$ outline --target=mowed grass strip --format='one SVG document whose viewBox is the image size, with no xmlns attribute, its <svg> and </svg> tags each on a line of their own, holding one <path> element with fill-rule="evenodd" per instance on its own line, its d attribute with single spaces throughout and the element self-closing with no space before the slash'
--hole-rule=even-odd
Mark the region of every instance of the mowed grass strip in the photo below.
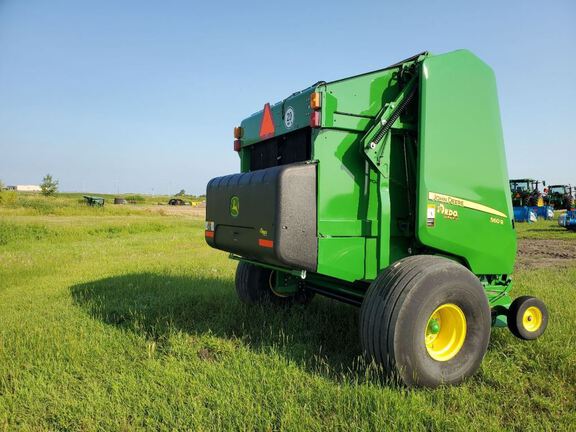
<svg viewBox="0 0 576 432">
<path fill-rule="evenodd" d="M 560 213 L 556 211 L 554 220 L 548 220 L 538 219 L 537 222 L 529 223 L 524 222 L 515 224 L 518 239 L 548 239 L 572 241 L 576 241 L 576 231 L 568 230 L 558 224 L 558 217 Z"/>
<path fill-rule="evenodd" d="M 530 270 L 515 275 L 514 295 L 530 294 L 540 296 L 548 305 L 552 319 L 544 338 L 534 342 L 517 341 L 506 329 L 494 329 L 488 354 L 479 373 L 460 387 L 408 390 L 383 380 L 378 370 L 360 358 L 357 309 L 318 297 L 309 306 L 286 309 L 241 306 L 235 296 L 233 284 L 235 262 L 204 244 L 202 221 L 168 216 L 114 215 L 12 217 L 7 210 L 0 222 L 0 290 L 0 428 L 38 430 L 177 430 L 480 430 L 570 430 L 576 423 L 576 310 L 576 268 Z"/>
</svg>

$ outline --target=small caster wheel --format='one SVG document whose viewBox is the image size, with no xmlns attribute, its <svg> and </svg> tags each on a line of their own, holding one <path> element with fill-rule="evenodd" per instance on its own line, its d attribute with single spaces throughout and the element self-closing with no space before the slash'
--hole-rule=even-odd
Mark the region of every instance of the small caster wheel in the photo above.
<svg viewBox="0 0 576 432">
<path fill-rule="evenodd" d="M 526 340 L 533 340 L 541 336 L 544 332 L 548 323 L 548 312 L 546 306 L 540 299 L 529 296 L 522 296 L 515 299 L 512 303 L 508 311 L 507 317 L 508 327 L 511 332 L 518 338 Z"/>
</svg>

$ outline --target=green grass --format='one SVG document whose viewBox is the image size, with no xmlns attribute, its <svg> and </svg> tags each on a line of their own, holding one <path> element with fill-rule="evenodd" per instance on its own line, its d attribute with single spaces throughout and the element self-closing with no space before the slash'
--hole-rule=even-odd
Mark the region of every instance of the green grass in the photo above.
<svg viewBox="0 0 576 432">
<path fill-rule="evenodd" d="M 534 223 L 516 223 L 516 228 L 518 239 L 546 239 L 569 240 L 576 241 L 576 231 L 572 231 L 558 225 L 558 214 L 557 212 L 554 220 L 544 220 L 540 219 Z"/>
<path fill-rule="evenodd" d="M 54 196 L 46 197 L 38 193 L 19 193 L 11 191 L 1 191 L 0 196 L 0 216 L 51 215 L 69 216 L 78 215 L 93 216 L 112 215 L 143 215 L 151 212 L 142 205 L 151 206 L 161 204 L 166 205 L 171 197 L 162 195 L 142 195 L 128 194 L 120 195 L 81 193 L 59 193 Z M 91 207 L 86 205 L 83 195 L 89 195 L 102 197 L 106 199 L 104 207 Z M 116 196 L 134 200 L 136 204 L 120 205 L 114 205 L 113 201 Z M 184 197 L 185 201 L 198 201 L 196 198 Z"/>
<path fill-rule="evenodd" d="M 165 204 L 175 195 L 161 195 L 139 194 L 130 193 L 120 194 L 106 194 L 86 192 L 87 193 L 58 193 L 57 195 L 61 197 L 83 200 L 83 195 L 104 197 L 108 203 L 112 203 L 115 197 L 119 197 L 128 200 L 133 200 L 137 204 Z M 202 198 L 190 195 L 184 195 L 186 196 L 180 197 L 186 201 L 200 201 L 205 198 Z"/>
<path fill-rule="evenodd" d="M 574 430 L 576 406 L 576 268 L 534 270 L 516 274 L 514 295 L 531 294 L 541 297 L 549 307 L 551 318 L 547 333 L 537 342 L 518 341 L 506 329 L 494 329 L 489 351 L 478 374 L 459 387 L 409 390 L 380 379 L 378 371 L 362 362 L 358 340 L 358 309 L 318 297 L 308 306 L 287 310 L 240 305 L 233 288 L 235 262 L 204 244 L 202 221 L 189 218 L 139 214 L 93 213 L 69 216 L 22 216 L 19 208 L 0 208 L 0 430 L 324 430 Z M 519 235 L 528 237 L 536 234 L 528 229 Z"/>
</svg>

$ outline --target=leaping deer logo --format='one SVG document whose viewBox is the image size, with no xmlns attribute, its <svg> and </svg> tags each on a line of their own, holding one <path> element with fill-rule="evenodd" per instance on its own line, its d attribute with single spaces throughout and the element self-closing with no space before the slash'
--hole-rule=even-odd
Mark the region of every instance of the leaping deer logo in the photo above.
<svg viewBox="0 0 576 432">
<path fill-rule="evenodd" d="M 230 215 L 233 217 L 237 217 L 239 214 L 239 199 L 237 196 L 233 196 L 230 201 Z"/>
</svg>

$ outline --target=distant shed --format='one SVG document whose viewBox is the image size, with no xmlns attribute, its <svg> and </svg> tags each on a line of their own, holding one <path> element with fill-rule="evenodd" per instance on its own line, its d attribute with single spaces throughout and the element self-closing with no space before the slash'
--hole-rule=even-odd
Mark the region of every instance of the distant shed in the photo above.
<svg viewBox="0 0 576 432">
<path fill-rule="evenodd" d="M 10 186 L 7 186 L 6 189 L 8 190 L 12 190 L 22 192 L 40 192 L 41 190 L 40 186 L 38 185 L 14 185 Z"/>
</svg>

